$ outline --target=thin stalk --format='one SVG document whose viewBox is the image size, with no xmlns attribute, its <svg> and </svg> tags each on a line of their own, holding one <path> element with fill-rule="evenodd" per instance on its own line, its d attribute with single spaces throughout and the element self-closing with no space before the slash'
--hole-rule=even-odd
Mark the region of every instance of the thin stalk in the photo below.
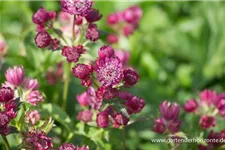
<svg viewBox="0 0 225 150">
<path fill-rule="evenodd" d="M 74 15 L 73 23 L 72 28 L 72 44 L 73 46 L 76 38 L 75 28 L 76 24 L 76 15 Z"/>
<path fill-rule="evenodd" d="M 2 135 L 2 138 L 6 148 L 6 150 L 10 150 L 10 146 L 6 137 L 7 136 Z"/>
<path fill-rule="evenodd" d="M 66 63 L 66 73 L 65 71 L 66 74 L 64 86 L 63 95 L 63 100 L 62 107 L 65 111 L 66 108 L 67 102 L 68 91 L 70 80 L 70 73 L 71 63 Z"/>
<path fill-rule="evenodd" d="M 53 30 L 64 42 L 68 45 L 69 45 L 67 41 L 64 36 L 58 33 L 57 29 L 53 28 Z"/>
<path fill-rule="evenodd" d="M 126 150 L 125 137 L 125 128 L 123 126 L 122 131 L 122 140 L 123 150 Z"/>
</svg>

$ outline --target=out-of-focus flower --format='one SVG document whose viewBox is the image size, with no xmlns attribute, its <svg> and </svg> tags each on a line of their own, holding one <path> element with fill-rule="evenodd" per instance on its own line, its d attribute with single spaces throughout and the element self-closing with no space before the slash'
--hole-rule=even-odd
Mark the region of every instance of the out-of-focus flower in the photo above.
<svg viewBox="0 0 225 150">
<path fill-rule="evenodd" d="M 44 132 L 40 131 L 35 131 L 33 130 L 29 132 L 24 134 L 23 141 L 21 145 L 22 147 L 23 148 L 31 150 L 48 150 L 53 147 L 52 140 L 49 136 L 48 138 L 47 136 Z"/>
<path fill-rule="evenodd" d="M 132 25 L 127 24 L 127 25 L 124 26 L 123 31 L 124 36 L 128 37 L 128 36 L 132 35 L 135 29 Z"/>
<path fill-rule="evenodd" d="M 76 25 L 80 26 L 78 25 L 82 25 L 83 21 L 83 18 L 81 16 L 77 16 L 76 19 L 76 23 L 75 21 Z"/>
<path fill-rule="evenodd" d="M 177 119 L 179 115 L 180 109 L 179 105 L 175 103 L 171 103 L 167 101 L 165 101 L 161 103 L 160 106 L 160 111 L 163 117 L 164 118 L 168 121 L 173 120 L 177 120 Z"/>
<path fill-rule="evenodd" d="M 77 118 L 79 120 L 84 122 L 88 122 L 92 121 L 92 112 L 89 110 L 84 110 L 86 111 L 82 111 L 78 113 Z"/>
<path fill-rule="evenodd" d="M 123 14 L 123 18 L 126 22 L 131 24 L 135 26 L 138 24 L 142 16 L 142 11 L 140 7 L 136 6 L 132 6 L 128 8 L 123 12 L 122 16 Z"/>
<path fill-rule="evenodd" d="M 130 52 L 125 50 L 116 50 L 115 53 L 116 56 L 120 59 L 123 64 L 123 65 L 127 65 L 130 58 Z"/>
<path fill-rule="evenodd" d="M 92 109 L 100 110 L 99 109 L 101 108 L 102 104 L 102 100 L 97 97 L 96 92 L 94 88 L 90 86 L 87 91 L 88 97 L 89 97 L 88 102 Z"/>
<path fill-rule="evenodd" d="M 109 116 L 107 112 L 105 111 L 101 111 L 103 112 L 99 112 L 97 115 L 97 120 L 96 120 L 98 127 L 103 128 L 105 128 L 109 126 Z"/>
<path fill-rule="evenodd" d="M 102 87 L 99 87 L 96 93 L 98 98 L 100 99 L 104 99 L 107 100 L 112 99 L 116 97 L 118 93 L 118 90 L 115 88 L 100 86 Z"/>
<path fill-rule="evenodd" d="M 213 116 L 209 116 L 203 115 L 202 117 L 201 115 L 200 121 L 200 125 L 201 125 L 203 129 L 208 129 L 206 128 L 214 127 L 216 124 L 216 118 Z"/>
<path fill-rule="evenodd" d="M 42 31 L 38 33 L 37 34 L 35 38 L 35 41 L 36 45 L 40 48 L 45 48 L 49 46 L 51 42 L 52 38 L 51 40 L 51 37 L 48 32 L 44 31 Z"/>
<path fill-rule="evenodd" d="M 24 88 L 28 90 L 32 90 L 32 91 L 37 89 L 39 87 L 39 83 L 38 83 L 37 79 L 25 78 L 24 83 Z"/>
<path fill-rule="evenodd" d="M 138 73 L 133 69 L 131 68 L 127 68 L 123 70 L 124 77 L 123 78 L 124 83 L 125 87 L 130 87 L 134 85 L 138 82 L 139 78 L 139 77 Z"/>
<path fill-rule="evenodd" d="M 14 97 L 14 91 L 9 87 L 1 87 L 0 90 L 0 102 L 4 102 L 2 103 L 7 102 L 8 102 L 8 101 L 13 99 Z"/>
<path fill-rule="evenodd" d="M 200 94 L 200 98 L 202 103 L 207 105 L 210 106 L 211 105 L 216 101 L 217 95 L 216 91 L 214 91 L 206 89 L 207 90 L 202 91 Z"/>
<path fill-rule="evenodd" d="M 61 5 L 62 11 L 66 12 L 72 15 L 76 15 L 85 16 L 90 12 L 93 5 L 93 2 L 90 0 L 61 0 Z"/>
<path fill-rule="evenodd" d="M 118 43 L 119 39 L 119 37 L 117 35 L 113 34 L 109 34 L 107 37 L 107 41 L 109 44 L 113 44 Z"/>
<path fill-rule="evenodd" d="M 77 62 L 79 59 L 81 54 L 85 53 L 86 51 L 82 45 L 78 45 L 78 46 L 75 47 L 75 46 L 72 47 L 64 46 L 62 50 L 62 55 L 66 57 L 68 62 Z"/>
<path fill-rule="evenodd" d="M 108 14 L 107 21 L 109 25 L 113 25 L 117 24 L 120 20 L 120 18 L 119 13 L 113 13 L 109 15 Z"/>
<path fill-rule="evenodd" d="M 128 118 L 124 115 L 121 113 L 116 113 L 113 117 L 113 126 L 117 128 L 118 127 L 122 125 L 125 126 L 128 124 L 129 120 L 129 118 Z"/>
<path fill-rule="evenodd" d="M 86 32 L 86 39 L 87 39 L 94 42 L 99 39 L 99 32 L 97 28 L 97 25 L 95 24 L 89 24 L 89 25 Z"/>
<path fill-rule="evenodd" d="M 5 135 L 7 135 L 9 133 L 9 129 L 8 124 L 10 121 L 9 117 L 4 113 L 2 112 L 0 112 L 0 134 Z"/>
<path fill-rule="evenodd" d="M 54 38 L 55 39 L 51 39 L 51 41 L 49 47 L 51 50 L 58 50 L 60 45 L 60 41 L 58 39 Z"/>
<path fill-rule="evenodd" d="M 102 16 L 99 12 L 99 11 L 95 9 L 91 9 L 90 13 L 89 11 L 88 13 L 85 17 L 88 22 L 91 23 L 98 21 L 102 18 Z"/>
<path fill-rule="evenodd" d="M 105 57 L 107 58 L 99 59 L 96 62 L 96 66 L 95 70 L 97 75 L 97 79 L 101 82 L 103 86 L 111 86 L 115 85 L 119 83 L 123 77 L 122 68 L 122 64 L 118 58 L 116 57 L 110 57 L 112 58 Z"/>
<path fill-rule="evenodd" d="M 44 101 L 44 97 L 42 95 L 39 91 L 31 91 L 27 97 L 27 100 L 30 104 L 35 106 L 40 102 Z"/>
<path fill-rule="evenodd" d="M 88 101 L 89 97 L 87 93 L 88 92 L 84 92 L 81 94 L 76 96 L 77 100 L 81 106 L 88 106 L 89 105 Z"/>
<path fill-rule="evenodd" d="M 58 20 L 63 24 L 68 24 L 72 18 L 73 17 L 69 14 L 65 12 L 61 11 L 58 15 Z"/>
<path fill-rule="evenodd" d="M 191 99 L 187 101 L 184 106 L 184 110 L 187 112 L 195 112 L 198 108 L 198 104 L 196 100 L 195 99 Z"/>
<path fill-rule="evenodd" d="M 1 62 L 1 57 L 2 57 L 6 54 L 7 48 L 7 43 L 5 42 L 6 41 L 0 38 L 0 60 Z"/>
<path fill-rule="evenodd" d="M 78 78 L 81 79 L 86 79 L 90 74 L 91 73 L 89 69 L 89 66 L 84 64 L 77 64 L 76 66 L 72 68 L 73 75 Z"/>
<path fill-rule="evenodd" d="M 155 118 L 153 129 L 154 132 L 161 134 L 165 132 L 166 130 L 166 126 L 164 121 L 163 118 L 157 118 L 156 120 Z"/>
<path fill-rule="evenodd" d="M 170 123 L 169 121 L 168 129 L 171 133 L 175 133 L 178 132 L 182 122 L 178 120 L 174 120 L 176 121 L 172 120 Z"/>
<path fill-rule="evenodd" d="M 32 110 L 34 111 L 30 111 L 30 112 L 26 114 L 26 120 L 32 124 L 33 125 L 35 125 L 40 119 L 40 115 L 38 111 L 36 110 Z"/>
<path fill-rule="evenodd" d="M 106 45 L 102 46 L 98 51 L 98 54 L 100 58 L 110 57 L 114 56 L 114 49 L 110 46 L 104 46 Z"/>
<path fill-rule="evenodd" d="M 54 12 L 48 12 L 44 9 L 46 8 L 40 7 L 42 8 L 38 8 L 40 9 L 33 15 L 32 20 L 35 24 L 42 25 L 43 25 L 49 21 L 50 20 L 54 20 L 56 16 L 56 13 Z"/>
<path fill-rule="evenodd" d="M 59 150 L 76 150 L 76 148 L 73 144 L 69 143 L 65 143 L 61 145 L 58 149 Z"/>
<path fill-rule="evenodd" d="M 8 68 L 6 71 L 5 75 L 7 82 L 8 82 L 13 85 L 15 86 L 19 86 L 22 85 L 22 84 L 24 80 L 24 68 L 21 66 L 15 66 L 12 68 Z"/>
<path fill-rule="evenodd" d="M 225 118 L 225 92 L 220 94 L 217 96 L 216 102 L 216 106 L 219 111 L 220 115 L 224 117 L 222 118 Z"/>
</svg>

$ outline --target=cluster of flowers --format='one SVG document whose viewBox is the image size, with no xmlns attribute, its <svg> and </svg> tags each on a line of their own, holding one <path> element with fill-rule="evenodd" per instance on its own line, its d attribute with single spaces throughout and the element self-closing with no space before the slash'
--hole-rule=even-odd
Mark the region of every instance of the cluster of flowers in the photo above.
<svg viewBox="0 0 225 150">
<path fill-rule="evenodd" d="M 221 117 L 221 119 L 225 119 L 225 92 L 221 93 L 222 94 L 218 94 L 216 93 L 218 92 L 207 89 L 200 93 L 200 101 L 198 101 L 195 99 L 193 99 L 193 98 L 187 101 L 184 106 L 184 110 L 189 113 L 193 113 L 197 115 L 201 116 L 199 122 L 201 126 L 204 130 L 212 128 L 216 126 L 216 116 Z M 212 129 L 210 132 L 207 138 L 210 139 L 225 139 L 225 129 L 219 133 L 215 133 Z M 200 144 L 199 149 L 205 149 L 209 150 L 221 145 L 222 144 L 221 141 L 220 142 L 210 143 L 206 143 L 209 145 L 205 146 L 201 145 Z"/>
<path fill-rule="evenodd" d="M 176 103 L 172 103 L 167 101 L 163 101 L 160 105 L 160 111 L 162 116 L 159 118 L 155 119 L 153 129 L 156 133 L 164 134 L 165 133 L 169 133 L 173 134 L 179 131 L 179 129 L 181 125 L 181 121 L 178 120 L 180 110 L 180 106 Z"/>
<path fill-rule="evenodd" d="M 137 6 L 132 6 L 126 9 L 127 10 L 117 12 L 110 14 L 107 18 L 107 22 L 109 26 L 113 29 L 115 33 L 111 34 L 108 35 L 107 40 L 109 44 L 114 44 L 118 42 L 119 40 L 119 35 L 122 35 L 119 33 L 121 33 L 126 37 L 128 37 L 133 34 L 136 28 L 137 28 L 142 15 L 142 9 Z"/>
</svg>

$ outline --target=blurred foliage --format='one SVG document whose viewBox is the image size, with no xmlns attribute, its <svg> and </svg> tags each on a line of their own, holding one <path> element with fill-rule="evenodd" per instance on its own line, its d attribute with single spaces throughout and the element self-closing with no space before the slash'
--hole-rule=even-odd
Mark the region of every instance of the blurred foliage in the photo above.
<svg viewBox="0 0 225 150">
<path fill-rule="evenodd" d="M 138 31 L 127 40 L 120 41 L 120 48 L 128 45 L 131 52 L 130 64 L 136 68 L 140 74 L 140 82 L 129 91 L 144 98 L 147 104 L 142 113 L 138 117 L 147 119 L 138 121 L 130 125 L 126 129 L 126 145 L 131 150 L 147 150 L 152 149 L 159 150 L 167 147 L 163 144 L 151 143 L 150 139 L 161 136 L 151 132 L 153 120 L 152 116 L 158 116 L 158 105 L 165 99 L 178 102 L 182 105 L 186 100 L 197 95 L 202 90 L 206 88 L 214 89 L 220 92 L 225 90 L 225 6 L 225 2 L 146 2 L 117 2 L 97 1 L 94 6 L 103 14 L 103 18 L 98 24 L 100 29 L 109 33 L 110 31 L 106 23 L 106 16 L 113 12 L 124 9 L 131 5 L 138 4 L 143 10 L 143 17 L 140 23 Z M 53 87 L 47 84 L 45 77 L 45 72 L 50 68 L 55 68 L 57 63 L 63 60 L 59 53 L 39 49 L 34 45 L 35 27 L 31 20 L 32 15 L 40 6 L 44 6 L 48 10 L 60 11 L 60 7 L 59 2 L 53 1 L 24 2 L 10 1 L 0 1 L 0 29 L 8 45 L 8 53 L 5 59 L 0 75 L 0 82 L 4 81 L 4 70 L 9 66 L 20 64 L 24 66 L 27 75 L 38 79 L 42 90 L 46 95 L 47 102 L 57 101 L 60 103 L 63 83 L 59 83 Z M 67 111 L 68 115 L 63 112 L 56 105 L 47 104 L 41 107 L 52 115 L 56 110 L 56 116 L 53 116 L 57 124 L 64 125 L 66 121 L 70 121 L 70 126 L 65 127 L 70 130 L 77 128 L 84 128 L 87 126 L 81 124 L 76 121 L 76 113 L 79 108 L 77 104 L 75 95 L 85 90 L 80 86 L 78 80 L 73 79 L 70 85 L 69 98 Z M 75 136 L 69 141 L 80 144 L 89 144 L 92 149 L 95 148 L 95 144 L 106 149 L 121 149 L 120 141 L 121 137 L 121 132 L 117 129 L 102 134 L 101 130 L 98 130 L 99 135 L 95 135 L 91 140 L 87 138 L 87 134 L 91 135 L 97 133 L 97 129 L 93 128 L 88 129 L 86 133 L 79 133 L 80 136 Z M 197 131 L 196 126 L 199 118 L 190 115 L 185 117 L 182 115 L 184 122 L 181 130 L 189 135 L 190 131 Z M 183 144 L 181 149 L 194 149 L 193 145 L 187 144 Z M 196 123 L 190 124 L 186 123 L 194 119 Z M 59 129 L 55 128 L 51 134 L 57 133 Z M 103 137 L 106 142 L 102 143 L 101 138 Z M 73 120 L 67 119 L 69 115 Z"/>
</svg>

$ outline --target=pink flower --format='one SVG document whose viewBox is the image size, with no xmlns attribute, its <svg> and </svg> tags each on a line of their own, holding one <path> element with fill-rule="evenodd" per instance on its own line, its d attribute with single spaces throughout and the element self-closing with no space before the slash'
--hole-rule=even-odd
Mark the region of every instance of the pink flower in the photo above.
<svg viewBox="0 0 225 150">
<path fill-rule="evenodd" d="M 129 61 L 130 57 L 130 52 L 129 51 L 121 50 L 116 50 L 115 53 L 116 56 L 120 59 L 123 64 L 123 65 L 127 65 Z"/>
<path fill-rule="evenodd" d="M 24 68 L 21 66 L 17 67 L 19 66 L 15 66 L 12 68 L 7 69 L 5 75 L 7 82 L 8 82 L 13 85 L 15 86 L 19 86 L 22 85 L 22 84 L 24 80 Z"/>
<path fill-rule="evenodd" d="M 108 14 L 107 21 L 109 25 L 113 25 L 117 24 L 120 20 L 120 17 L 118 13 L 113 13 L 109 15 Z"/>
<path fill-rule="evenodd" d="M 66 12 L 72 15 L 76 15 L 85 16 L 90 12 L 93 5 L 93 2 L 90 0 L 61 0 L 61 5 L 62 11 Z"/>
<path fill-rule="evenodd" d="M 44 97 L 42 95 L 39 91 L 31 91 L 27 97 L 27 100 L 30 104 L 35 106 L 40 102 L 44 101 Z"/>
<path fill-rule="evenodd" d="M 27 115 L 26 113 L 26 120 L 32 124 L 33 125 L 35 125 L 40 119 L 40 115 L 38 111 L 36 110 L 32 110 L 34 111 L 30 111 Z"/>
<path fill-rule="evenodd" d="M 127 107 L 127 110 L 129 114 L 138 113 L 142 110 L 145 105 L 145 104 L 144 100 L 138 97 L 134 96 L 133 97 L 125 101 L 124 105 Z"/>
<path fill-rule="evenodd" d="M 164 118 L 168 121 L 173 120 L 177 120 L 178 116 L 179 116 L 180 108 L 178 104 L 176 103 L 171 103 L 167 101 L 165 101 L 161 103 L 160 106 L 160 111 L 163 117 Z"/>
<path fill-rule="evenodd" d="M 35 38 L 35 41 L 36 45 L 40 48 L 45 48 L 49 46 L 51 42 L 52 39 L 51 38 L 48 32 L 44 31 L 42 31 L 38 33 L 37 34 Z"/>
<path fill-rule="evenodd" d="M 224 117 L 222 118 L 225 118 L 225 92 L 220 94 L 217 96 L 216 102 L 216 106 L 219 111 L 220 115 Z"/>
<path fill-rule="evenodd" d="M 153 129 L 154 132 L 161 134 L 165 132 L 166 130 L 166 125 L 163 119 L 164 118 L 157 118 L 159 119 L 155 119 Z"/>
<path fill-rule="evenodd" d="M 64 46 L 62 50 L 62 55 L 66 57 L 67 57 L 67 61 L 70 62 L 77 62 L 79 59 L 81 54 L 85 53 L 86 51 L 82 45 L 78 45 L 78 46 L 75 47 L 75 46 L 72 47 Z"/>
<path fill-rule="evenodd" d="M 102 87 L 99 87 L 96 93 L 98 98 L 101 99 L 106 99 L 107 100 L 115 98 L 118 94 L 118 90 L 115 88 L 100 86 Z"/>
<path fill-rule="evenodd" d="M 65 143 L 59 147 L 58 150 L 76 150 L 76 148 L 73 144 L 69 143 Z"/>
<path fill-rule="evenodd" d="M 142 16 L 142 11 L 140 7 L 136 6 L 132 6 L 128 8 L 123 12 L 123 18 L 126 22 L 131 24 L 135 26 L 139 23 L 140 19 Z"/>
<path fill-rule="evenodd" d="M 37 89 L 39 87 L 39 83 L 38 83 L 37 79 L 25 78 L 24 83 L 24 88 L 28 90 L 32 90 L 32 91 Z"/>
<path fill-rule="evenodd" d="M 103 46 L 98 50 L 98 54 L 100 58 L 110 57 L 114 56 L 114 49 L 110 46 Z"/>
<path fill-rule="evenodd" d="M 198 108 L 198 104 L 196 100 L 195 99 L 191 99 L 187 101 L 184 106 L 184 110 L 187 112 L 195 112 Z"/>
<path fill-rule="evenodd" d="M 94 88 L 90 86 L 87 91 L 88 97 L 89 97 L 88 102 L 91 107 L 92 108 L 98 110 L 101 108 L 102 104 L 102 100 L 97 97 L 96 92 Z"/>
<path fill-rule="evenodd" d="M 58 15 L 58 19 L 62 24 L 66 24 L 69 23 L 69 22 L 71 19 L 72 18 L 71 15 L 65 12 L 61 11 Z"/>
<path fill-rule="evenodd" d="M 133 96 L 128 92 L 124 91 L 120 91 L 118 95 L 119 98 L 123 100 L 128 100 L 133 98 Z"/>
<path fill-rule="evenodd" d="M 85 17 L 88 22 L 91 23 L 98 21 L 102 18 L 102 16 L 99 12 L 99 11 L 95 9 L 91 9 L 90 13 L 89 11 L 88 13 Z"/>
<path fill-rule="evenodd" d="M 216 118 L 213 116 L 209 116 L 203 115 L 202 117 L 201 115 L 200 121 L 200 125 L 201 125 L 203 129 L 208 129 L 206 128 L 214 127 L 216 124 Z"/>
<path fill-rule="evenodd" d="M 83 21 L 83 18 L 81 16 L 77 16 L 76 19 L 76 25 L 79 25 L 77 26 L 82 25 Z"/>
<path fill-rule="evenodd" d="M 9 129 L 8 124 L 10 121 L 9 117 L 4 113 L 2 112 L 0 112 L 0 134 L 5 135 L 7 135 L 9 133 Z"/>
<path fill-rule="evenodd" d="M 73 75 L 78 78 L 81 79 L 86 79 L 90 74 L 91 73 L 88 65 L 82 64 L 77 64 L 76 66 L 72 68 Z"/>
<path fill-rule="evenodd" d="M 31 131 L 27 133 L 26 132 L 23 139 L 22 146 L 21 144 L 22 148 L 23 148 L 31 150 L 31 149 L 34 150 L 48 150 L 52 148 L 53 147 L 52 140 L 49 136 L 48 138 L 47 136 L 44 132 L 40 131 L 35 131 L 33 130 Z"/>
<path fill-rule="evenodd" d="M 40 7 L 42 8 L 38 8 L 40 9 L 33 15 L 32 20 L 35 24 L 39 25 L 43 25 L 49 21 L 50 20 L 54 20 L 56 16 L 56 13 L 54 12 L 48 12 L 44 9 L 46 8 Z"/>
<path fill-rule="evenodd" d="M 84 85 L 82 86 L 88 87 L 92 85 L 92 79 L 89 77 L 86 78 L 81 80 L 81 85 Z"/>
<path fill-rule="evenodd" d="M 113 34 L 109 34 L 107 37 L 107 41 L 109 44 L 113 44 L 118 43 L 119 39 L 117 35 Z"/>
<path fill-rule="evenodd" d="M 86 111 L 82 111 L 78 113 L 77 118 L 79 120 L 84 122 L 88 122 L 92 121 L 92 115 L 93 115 L 91 111 L 89 110 L 84 110 Z"/>
<path fill-rule="evenodd" d="M 14 97 L 14 91 L 9 87 L 1 87 L 0 90 L 0 102 L 4 102 L 2 103 L 7 102 L 13 99 Z"/>
<path fill-rule="evenodd" d="M 10 119 L 14 119 L 17 115 L 18 106 L 16 105 L 18 105 L 16 100 L 12 99 L 14 100 L 11 100 L 7 102 L 4 104 L 5 108 L 5 112 Z"/>
<path fill-rule="evenodd" d="M 117 57 L 110 57 L 112 58 L 105 57 L 107 58 L 99 59 L 96 62 L 96 66 L 95 70 L 97 75 L 97 79 L 101 82 L 103 86 L 111 86 L 115 85 L 119 83 L 123 77 L 122 69 L 122 65 L 120 61 Z"/>
<path fill-rule="evenodd" d="M 123 78 L 124 83 L 125 87 L 130 87 L 134 85 L 138 82 L 139 78 L 139 77 L 138 73 L 133 69 L 131 68 L 127 68 L 123 70 L 124 77 Z"/>
<path fill-rule="evenodd" d="M 175 133 L 178 132 L 182 122 L 178 120 L 174 121 L 173 119 L 170 123 L 169 121 L 168 129 L 171 133 Z"/>
<path fill-rule="evenodd" d="M 88 106 L 89 105 L 88 101 L 89 97 L 87 93 L 88 92 L 84 92 L 81 94 L 76 96 L 77 100 L 81 106 Z"/>
<path fill-rule="evenodd" d="M 107 112 L 105 111 L 101 111 L 103 112 L 99 112 L 97 115 L 97 119 L 96 120 L 98 127 L 103 128 L 105 128 L 109 126 L 109 116 Z"/>
<path fill-rule="evenodd" d="M 58 50 L 60 45 L 60 43 L 58 39 L 54 38 L 53 40 L 52 38 L 49 46 L 51 47 L 48 47 L 52 50 Z"/>
<path fill-rule="evenodd" d="M 200 93 L 200 98 L 202 103 L 207 104 L 209 107 L 211 105 L 216 101 L 217 95 L 216 91 L 214 91 L 206 89 L 207 90 L 205 90 Z"/>
<path fill-rule="evenodd" d="M 94 42 L 99 39 L 99 34 L 100 36 L 98 29 L 97 30 L 97 25 L 95 24 L 89 24 L 88 28 L 86 32 L 86 39 L 87 39 Z"/>
<path fill-rule="evenodd" d="M 125 126 L 128 124 L 129 120 L 129 118 L 125 116 L 121 113 L 116 113 L 113 117 L 113 124 L 115 128 L 116 126 L 116 128 L 122 125 Z"/>
<path fill-rule="evenodd" d="M 126 24 L 128 25 L 124 26 L 123 31 L 124 36 L 128 37 L 134 33 L 135 28 L 133 26 Z"/>
</svg>

